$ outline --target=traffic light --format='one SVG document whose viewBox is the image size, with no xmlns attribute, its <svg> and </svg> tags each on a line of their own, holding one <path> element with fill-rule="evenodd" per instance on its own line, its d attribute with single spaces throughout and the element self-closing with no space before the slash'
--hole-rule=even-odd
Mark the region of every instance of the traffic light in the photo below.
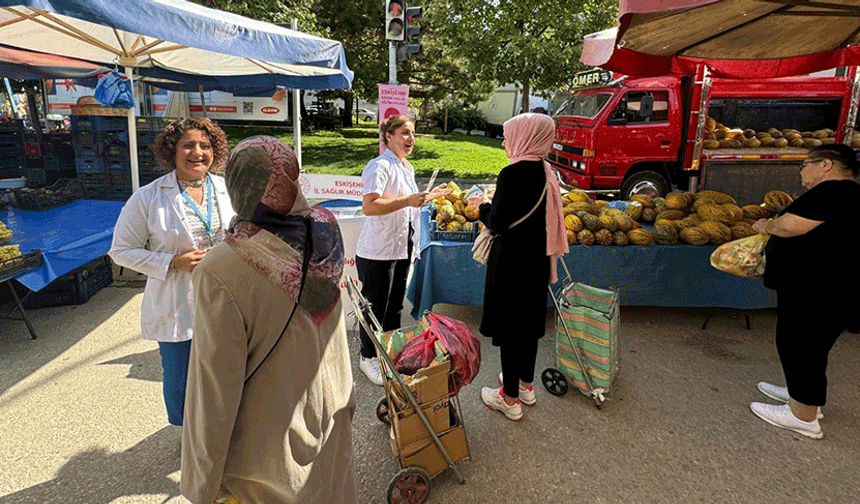
<svg viewBox="0 0 860 504">
<path fill-rule="evenodd" d="M 397 48 L 397 59 L 398 63 L 404 62 L 422 53 L 422 45 L 413 43 L 420 39 L 422 30 L 421 26 L 412 25 L 421 18 L 423 11 L 423 7 L 407 7 L 405 13 L 406 26 L 405 24 L 404 44 Z"/>
<path fill-rule="evenodd" d="M 397 49 L 397 62 L 400 63 L 407 61 L 412 58 L 422 53 L 422 45 L 418 44 L 402 44 Z"/>
<path fill-rule="evenodd" d="M 386 0 L 386 18 L 385 25 L 386 39 L 394 41 L 403 41 L 406 30 L 406 11 L 405 0 Z"/>
</svg>

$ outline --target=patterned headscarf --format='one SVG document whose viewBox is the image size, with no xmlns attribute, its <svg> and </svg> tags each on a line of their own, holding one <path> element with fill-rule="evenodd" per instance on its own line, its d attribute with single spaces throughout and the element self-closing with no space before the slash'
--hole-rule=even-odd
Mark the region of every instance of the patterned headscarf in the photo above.
<svg viewBox="0 0 860 504">
<path fill-rule="evenodd" d="M 547 254 L 551 259 L 551 283 L 558 281 L 557 270 L 557 260 L 569 251 L 559 184 L 554 172 L 545 158 L 548 153 L 555 138 L 555 124 L 553 119 L 545 114 L 525 113 L 514 117 L 505 122 L 503 126 L 506 147 L 511 156 L 509 160 L 511 164 L 524 160 L 542 160 L 548 185 L 547 190 L 546 218 L 547 234 Z"/>
<path fill-rule="evenodd" d="M 339 227 L 333 214 L 324 208 L 309 206 L 297 183 L 299 168 L 295 154 L 289 146 L 274 137 L 254 136 L 239 142 L 229 153 L 225 175 L 227 188 L 236 214 L 225 241 L 236 253 L 265 277 L 294 298 L 298 297 L 301 285 L 303 257 L 307 245 L 312 246 L 305 286 L 298 303 L 318 325 L 332 312 L 340 297 L 339 283 L 343 272 L 344 250 Z M 287 244 L 286 252 L 266 246 L 266 239 L 251 239 L 263 229 Z M 310 226 L 310 243 L 308 243 L 308 226 Z"/>
</svg>

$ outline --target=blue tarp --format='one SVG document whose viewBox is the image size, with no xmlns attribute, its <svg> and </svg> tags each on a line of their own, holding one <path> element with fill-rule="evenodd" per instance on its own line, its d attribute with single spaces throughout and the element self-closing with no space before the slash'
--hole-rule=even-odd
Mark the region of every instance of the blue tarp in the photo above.
<svg viewBox="0 0 860 504">
<path fill-rule="evenodd" d="M 31 290 L 38 291 L 55 279 L 109 252 L 113 236 L 113 230 L 125 202 L 81 200 L 68 205 L 39 212 L 22 210 L 15 208 L 0 212 L 0 218 L 12 232 L 11 244 L 18 244 L 22 254 L 35 249 L 41 249 L 44 261 L 43 266 L 36 270 L 18 277 L 17 280 Z"/>
<path fill-rule="evenodd" d="M 299 89 L 342 89 L 350 87 L 354 73 L 348 69 L 342 43 L 180 0 L 165 1 L 153 0 L 0 0 L 0 6 L 13 8 L 0 12 L 0 41 L 10 47 L 61 55 L 108 65 L 131 66 L 144 75 L 185 81 L 188 86 L 202 84 L 220 88 L 263 87 L 275 85 Z M 36 15 L 34 22 L 25 18 L 34 14 L 33 8 L 63 16 L 55 23 L 51 17 Z M 72 37 L 68 25 L 83 33 L 87 37 Z"/>
<path fill-rule="evenodd" d="M 744 309 L 772 308 L 776 306 L 776 293 L 765 288 L 760 280 L 742 278 L 719 271 L 711 266 L 709 259 L 716 246 L 700 246 L 684 245 L 666 246 L 653 244 L 646 246 L 590 246 L 574 245 L 564 259 L 573 279 L 600 288 L 618 287 L 622 306 L 701 307 Z M 429 209 L 425 206 L 422 210 L 421 243 L 421 258 L 415 262 L 407 296 L 413 307 L 411 314 L 415 319 L 438 303 L 481 306 L 483 302 L 486 267 L 477 263 L 472 257 L 472 243 L 441 241 L 430 241 L 429 222 Z M 559 264 L 559 276 L 564 279 L 564 272 Z"/>
</svg>

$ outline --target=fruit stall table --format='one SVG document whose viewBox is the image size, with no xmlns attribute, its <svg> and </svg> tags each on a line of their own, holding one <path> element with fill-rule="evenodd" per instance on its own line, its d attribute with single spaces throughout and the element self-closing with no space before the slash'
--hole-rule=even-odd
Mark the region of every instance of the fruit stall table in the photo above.
<svg viewBox="0 0 860 504">
<path fill-rule="evenodd" d="M 588 246 L 574 245 L 564 259 L 573 279 L 600 288 L 615 287 L 619 289 L 622 306 L 701 307 L 747 310 L 776 307 L 776 293 L 765 288 L 760 280 L 741 278 L 717 270 L 710 265 L 710 256 L 717 246 L 674 245 L 668 246 L 652 244 L 648 246 Z M 430 208 L 425 206 L 422 210 L 421 258 L 415 262 L 406 296 L 413 305 L 412 315 L 415 319 L 438 303 L 479 306 L 483 304 L 483 296 L 486 266 L 478 264 L 472 257 L 472 243 L 447 241 L 431 241 L 429 226 Z M 559 267 L 561 277 L 564 271 Z"/>
<path fill-rule="evenodd" d="M 78 200 L 70 204 L 42 211 L 33 211 L 11 208 L 0 212 L 0 219 L 12 233 L 11 244 L 18 244 L 23 255 L 37 249 L 41 251 L 42 262 L 39 267 L 3 281 L 16 280 L 32 291 L 39 291 L 57 278 L 106 254 L 112 242 L 113 230 L 124 202 L 114 201 Z M 21 305 L 17 303 L 33 339 L 36 336 Z"/>
</svg>

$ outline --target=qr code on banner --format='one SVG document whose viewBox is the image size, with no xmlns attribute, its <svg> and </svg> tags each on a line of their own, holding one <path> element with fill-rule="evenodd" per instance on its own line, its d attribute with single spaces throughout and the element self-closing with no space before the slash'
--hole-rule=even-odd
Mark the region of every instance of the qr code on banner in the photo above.
<svg viewBox="0 0 860 504">
<path fill-rule="evenodd" d="M 249 102 L 245 101 L 247 102 L 243 102 L 243 114 L 246 115 L 251 115 L 254 113 L 254 109 L 253 102 Z"/>
</svg>

